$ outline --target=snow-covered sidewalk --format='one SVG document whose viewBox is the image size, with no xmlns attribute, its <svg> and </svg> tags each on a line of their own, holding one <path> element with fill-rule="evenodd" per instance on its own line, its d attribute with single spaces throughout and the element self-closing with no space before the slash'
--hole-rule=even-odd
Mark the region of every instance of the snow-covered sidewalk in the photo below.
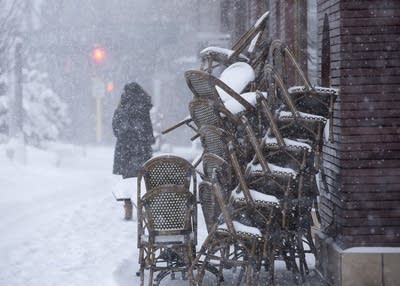
<svg viewBox="0 0 400 286">
<path fill-rule="evenodd" d="M 0 254 L 0 285 L 15 286 L 76 286 L 93 285 L 118 286 L 139 285 L 139 280 L 135 274 L 138 269 L 137 258 L 135 209 L 133 221 L 125 221 L 122 203 L 115 201 L 111 190 L 121 181 L 119 177 L 111 174 L 113 149 L 106 147 L 88 147 L 62 146 L 55 151 L 47 152 L 31 148 L 27 149 L 26 164 L 21 164 L 8 160 L 5 150 L 0 144 Z M 202 213 L 199 211 L 199 244 L 205 236 L 206 232 L 202 219 Z M 287 273 L 280 271 L 276 276 L 280 281 L 279 285 L 290 285 L 291 279 L 285 278 Z M 187 285 L 187 282 L 178 280 L 172 281 L 166 278 L 161 285 Z M 132 193 L 135 194 L 136 185 L 132 183 Z"/>
</svg>

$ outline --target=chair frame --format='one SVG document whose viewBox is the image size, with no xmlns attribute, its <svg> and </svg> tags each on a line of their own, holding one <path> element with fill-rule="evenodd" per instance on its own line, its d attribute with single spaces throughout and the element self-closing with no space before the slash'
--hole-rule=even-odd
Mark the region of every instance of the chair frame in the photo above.
<svg viewBox="0 0 400 286">
<path fill-rule="evenodd" d="M 266 32 L 266 25 L 270 11 L 266 11 L 263 15 L 260 16 L 253 26 L 243 34 L 240 38 L 236 40 L 232 46 L 232 53 L 228 56 L 215 51 L 210 51 L 201 56 L 201 63 L 200 70 L 204 70 L 211 74 L 215 68 L 222 65 L 227 66 L 235 62 L 240 61 L 250 61 L 252 66 L 256 66 L 263 61 L 263 56 L 265 57 L 264 53 L 260 56 L 257 57 L 254 50 L 249 52 L 252 56 L 248 58 L 241 54 L 244 52 L 245 48 L 251 46 L 255 49 L 260 43 L 263 37 Z M 213 65 L 215 61 L 217 64 Z"/>
<path fill-rule="evenodd" d="M 301 91 L 294 93 L 288 93 L 288 95 L 292 100 L 294 105 L 299 106 L 296 102 L 301 102 L 302 99 L 312 98 L 323 105 L 325 105 L 327 110 L 327 114 L 317 114 L 329 118 L 329 140 L 333 142 L 333 118 L 334 104 L 338 95 L 338 93 L 332 91 L 330 92 L 324 92 L 317 87 L 311 85 L 310 81 L 301 68 L 294 55 L 287 45 L 284 44 L 281 40 L 277 39 L 271 43 L 268 57 L 270 64 L 274 65 L 275 55 L 276 52 L 280 53 L 283 56 L 287 56 L 291 64 L 294 68 L 296 73 L 304 85 Z M 329 98 L 328 103 L 324 102 L 321 97 L 327 95 Z"/>
<path fill-rule="evenodd" d="M 192 92 L 195 97 L 204 97 L 212 99 L 218 102 L 223 103 L 216 88 L 217 87 L 221 88 L 224 91 L 231 97 L 237 101 L 242 105 L 248 110 L 254 110 L 255 108 L 247 101 L 231 88 L 222 81 L 216 77 L 212 75 L 202 71 L 196 70 L 188 70 L 184 73 L 186 81 L 189 88 Z M 199 91 L 196 87 L 196 83 L 201 82 L 202 86 L 206 86 L 210 89 L 205 92 Z"/>
<path fill-rule="evenodd" d="M 298 240 L 298 245 L 300 256 L 300 273 L 304 272 L 308 273 L 308 266 L 305 259 L 304 253 L 310 252 L 316 255 L 316 251 L 314 243 L 312 239 L 311 232 L 312 217 L 311 216 L 311 206 L 306 203 L 310 200 L 316 200 L 317 193 L 314 189 L 304 191 L 304 186 L 305 182 L 308 178 L 311 189 L 314 182 L 317 171 L 313 166 L 314 158 L 314 152 L 310 146 L 303 146 L 292 148 L 286 144 L 284 139 L 278 129 L 275 118 L 274 118 L 267 101 L 259 94 L 258 99 L 262 108 L 263 113 L 268 120 L 271 132 L 275 137 L 277 143 L 272 147 L 265 146 L 264 141 L 260 144 L 260 149 L 264 150 L 267 149 L 267 152 L 264 151 L 265 157 L 268 159 L 275 155 L 281 157 L 282 154 L 286 155 L 296 166 L 296 169 L 300 174 L 297 193 L 297 205 L 295 215 L 293 216 L 295 219 L 294 223 L 297 230 Z M 304 235 L 306 240 L 304 241 L 310 246 L 310 251 L 304 251 L 302 244 L 302 235 Z"/>
<path fill-rule="evenodd" d="M 144 163 L 139 173 L 137 181 L 138 199 L 139 199 L 142 191 L 141 182 L 144 179 L 146 191 L 152 190 L 155 187 L 161 185 L 167 185 L 177 183 L 187 189 L 193 186 L 193 192 L 196 193 L 197 191 L 196 187 L 197 183 L 196 172 L 192 164 L 185 159 L 179 156 L 170 154 L 161 154 L 163 155 L 154 156 Z M 168 170 L 166 174 L 163 169 L 164 167 L 169 165 L 175 168 L 179 168 L 180 172 L 179 175 L 177 172 L 171 173 L 171 170 L 167 168 Z"/>
<path fill-rule="evenodd" d="M 148 268 L 149 272 L 148 285 L 153 285 L 154 272 L 159 272 L 156 278 L 157 283 L 168 274 L 174 275 L 175 272 L 182 272 L 184 277 L 191 263 L 194 256 L 193 251 L 196 245 L 195 238 L 195 234 L 197 230 L 196 221 L 196 211 L 197 205 L 195 196 L 182 186 L 172 185 L 166 186 L 157 186 L 150 192 L 145 193 L 138 202 L 138 220 L 142 226 L 139 234 L 140 240 L 139 262 L 140 266 L 140 285 L 144 285 L 144 270 Z M 178 221 L 164 220 L 167 218 L 179 219 Z"/>
<path fill-rule="evenodd" d="M 216 172 L 213 173 L 211 185 L 221 211 L 221 215 L 227 227 L 222 230 L 217 222 L 214 224 L 192 264 L 189 273 L 192 284 L 201 285 L 205 271 L 211 262 L 211 260 L 217 260 L 219 261 L 216 285 L 220 285 L 220 283 L 223 279 L 223 268 L 242 267 L 237 284 L 238 286 L 244 273 L 246 285 L 250 285 L 256 283 L 258 286 L 259 274 L 259 269 L 261 265 L 261 257 L 264 257 L 265 242 L 262 235 L 256 235 L 243 231 L 237 231 L 235 227 L 235 223 L 232 216 L 233 209 L 229 206 L 229 202 L 223 192 L 220 185 L 217 181 Z M 197 276 L 194 275 L 194 269 L 197 269 Z"/>
<path fill-rule="evenodd" d="M 193 165 L 183 158 L 175 155 L 166 154 L 153 157 L 144 163 L 137 179 L 137 215 L 138 219 L 137 228 L 138 237 L 137 242 L 137 246 L 140 250 L 139 262 L 141 265 L 141 284 L 144 280 L 144 268 L 146 267 L 153 272 L 159 270 L 157 267 L 149 266 L 145 263 L 144 256 L 145 254 L 143 249 L 146 245 L 142 239 L 142 235 L 147 227 L 146 222 L 143 216 L 144 215 L 142 202 L 142 198 L 147 195 L 152 197 L 154 192 L 158 194 L 164 190 L 169 191 L 172 189 L 177 190 L 181 189 L 191 193 L 196 200 L 197 198 L 197 178 L 196 171 Z M 193 232 L 193 246 L 197 245 L 197 206 L 193 210 L 193 224 L 192 228 Z M 165 270 L 160 272 L 158 278 L 162 279 L 168 271 L 164 268 L 162 269 Z M 145 190 L 142 190 L 141 181 L 144 180 L 145 186 Z M 151 247 L 151 245 L 146 246 Z"/>
</svg>

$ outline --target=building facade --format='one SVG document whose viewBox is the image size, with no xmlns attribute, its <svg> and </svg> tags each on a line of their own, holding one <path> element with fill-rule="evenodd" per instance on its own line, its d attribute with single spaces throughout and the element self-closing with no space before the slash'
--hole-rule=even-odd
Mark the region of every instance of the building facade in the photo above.
<svg viewBox="0 0 400 286">
<path fill-rule="evenodd" d="M 362 1 L 330 0 L 292 1 L 270 0 L 269 7 L 271 14 L 269 25 L 271 40 L 278 38 L 285 42 L 295 54 L 302 66 L 309 74 L 316 74 L 314 83 L 340 88 L 340 94 L 334 106 L 333 133 L 333 142 L 326 142 L 323 150 L 324 168 L 329 187 L 321 192 L 320 199 L 321 228 L 317 240 L 320 253 L 317 267 L 331 285 L 396 285 L 400 279 L 399 272 L 400 252 L 400 214 L 398 206 L 400 202 L 400 46 L 400 2 L 371 0 Z M 312 59 L 310 49 L 315 41 L 316 48 L 316 59 Z"/>
</svg>

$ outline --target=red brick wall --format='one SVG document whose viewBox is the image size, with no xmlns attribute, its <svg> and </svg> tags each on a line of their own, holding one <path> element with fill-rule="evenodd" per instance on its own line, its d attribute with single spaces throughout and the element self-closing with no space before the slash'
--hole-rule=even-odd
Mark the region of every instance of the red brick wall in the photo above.
<svg viewBox="0 0 400 286">
<path fill-rule="evenodd" d="M 324 149 L 325 167 L 330 188 L 330 195 L 322 197 L 322 219 L 325 226 L 329 224 L 337 241 L 345 247 L 365 245 L 378 246 L 400 246 L 400 82 L 400 1 L 361 0 L 357 1 L 319 0 L 318 5 L 320 28 L 319 38 L 322 38 L 322 28 L 323 18 L 326 12 L 329 19 L 331 50 L 331 84 L 340 88 L 341 94 L 335 106 L 334 127 L 334 135 L 335 143 L 326 145 Z"/>
<path fill-rule="evenodd" d="M 335 105 L 333 125 L 334 143 L 326 142 L 324 148 L 324 168 L 328 178 L 329 193 L 321 195 L 321 211 L 323 230 L 344 247 L 367 245 L 372 246 L 400 246 L 400 1 L 362 0 L 318 0 L 318 30 L 319 58 L 321 62 L 322 33 L 325 14 L 328 15 L 330 48 L 329 78 L 330 86 L 340 87 L 340 95 Z M 280 39 L 289 45 L 305 69 L 304 55 L 306 44 L 305 40 L 306 30 L 304 26 L 305 17 L 304 4 L 308 1 L 295 1 L 269 0 L 270 17 L 269 28 L 271 39 Z"/>
</svg>

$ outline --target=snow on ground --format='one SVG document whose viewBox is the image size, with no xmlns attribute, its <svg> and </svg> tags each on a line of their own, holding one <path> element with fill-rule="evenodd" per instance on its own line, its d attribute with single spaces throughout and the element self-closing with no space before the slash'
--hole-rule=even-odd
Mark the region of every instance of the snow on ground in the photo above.
<svg viewBox="0 0 400 286">
<path fill-rule="evenodd" d="M 122 203 L 115 201 L 111 191 L 120 183 L 120 177 L 111 174 L 113 150 L 111 147 L 80 147 L 68 145 L 53 145 L 48 152 L 28 147 L 26 151 L 25 163 L 19 163 L 9 159 L 7 147 L 0 145 L 0 270 L 0 285 L 9 286 L 80 286 L 93 285 L 116 286 L 139 285 L 139 280 L 135 274 L 138 269 L 137 259 L 135 211 L 133 221 L 125 221 Z M 200 210 L 199 215 L 199 243 L 204 239 L 206 232 Z M 161 285 L 188 285 L 188 282 L 165 278 Z M 279 285 L 288 285 L 287 273 L 281 271 L 277 276 Z M 135 195 L 136 185 L 132 182 L 132 195 Z M 180 151 L 183 157 L 187 155 L 184 151 Z"/>
</svg>

